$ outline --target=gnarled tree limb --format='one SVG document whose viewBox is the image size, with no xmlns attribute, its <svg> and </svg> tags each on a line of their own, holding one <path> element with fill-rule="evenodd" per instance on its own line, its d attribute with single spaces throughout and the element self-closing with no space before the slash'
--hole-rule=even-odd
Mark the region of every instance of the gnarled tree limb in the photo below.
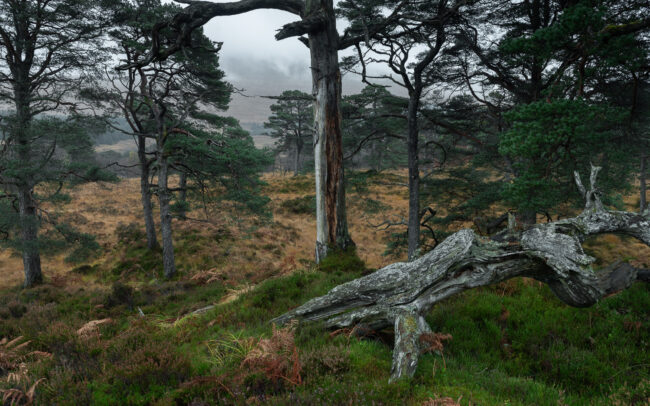
<svg viewBox="0 0 650 406">
<path fill-rule="evenodd" d="M 465 290 L 496 283 L 518 276 L 530 277 L 548 284 L 557 297 L 568 305 L 579 307 L 591 306 L 607 296 L 627 288 L 637 281 L 650 281 L 650 272 L 624 263 L 618 263 L 597 272 L 591 267 L 595 259 L 585 254 L 581 244 L 590 236 L 607 233 L 630 235 L 650 246 L 650 211 L 642 215 L 637 213 L 607 210 L 602 206 L 595 185 L 595 176 L 600 168 L 592 167 L 590 190 L 586 190 L 576 173 L 576 180 L 587 201 L 584 211 L 576 217 L 537 225 L 522 231 L 507 230 L 490 238 L 481 237 L 468 228 L 450 236 L 434 249 L 413 262 L 391 264 L 371 274 L 338 286 L 325 295 L 314 299 L 274 320 L 278 323 L 284 323 L 292 319 L 311 321 L 321 320 L 327 327 L 340 328 L 362 325 L 375 330 L 393 326 L 396 334 L 391 380 L 413 375 L 417 364 L 418 354 L 416 350 L 419 336 L 429 329 L 423 317 L 438 302 Z"/>
</svg>

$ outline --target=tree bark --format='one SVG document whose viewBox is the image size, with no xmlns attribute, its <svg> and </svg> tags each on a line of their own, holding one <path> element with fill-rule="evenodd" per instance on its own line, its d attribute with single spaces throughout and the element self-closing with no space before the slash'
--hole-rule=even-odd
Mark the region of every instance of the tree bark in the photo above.
<svg viewBox="0 0 650 406">
<path fill-rule="evenodd" d="M 326 255 L 329 247 L 345 249 L 352 241 L 349 235 L 346 218 L 346 210 L 344 188 L 343 161 L 340 102 L 341 98 L 341 78 L 338 59 L 339 37 L 336 28 L 336 20 L 332 0 L 314 0 L 306 4 L 305 16 L 323 15 L 323 27 L 309 33 L 313 90 L 315 98 L 314 107 L 314 148 L 316 195 L 316 218 L 317 232 L 315 260 L 318 264 Z"/>
<path fill-rule="evenodd" d="M 341 177 L 338 183 L 336 218 L 336 247 L 340 250 L 347 250 L 356 246 L 350 235 L 348 226 L 346 205 L 346 193 L 345 189 L 346 185 L 345 176 L 345 170 L 342 166 L 341 171 Z"/>
<path fill-rule="evenodd" d="M 43 279 L 41 267 L 41 262 L 39 250 L 38 233 L 39 223 L 37 213 L 37 206 L 32 194 L 33 192 L 31 187 L 27 185 L 23 185 L 19 187 L 19 210 L 22 244 L 22 252 L 25 278 L 23 287 L 28 288 L 38 284 L 42 283 Z"/>
<path fill-rule="evenodd" d="M 300 155 L 302 151 L 302 146 L 303 148 L 302 141 L 298 138 L 297 137 L 295 146 L 296 150 L 294 164 L 294 176 L 298 176 L 300 168 Z"/>
<path fill-rule="evenodd" d="M 16 84 L 14 89 L 16 112 L 16 122 L 13 131 L 18 144 L 17 155 L 23 171 L 16 180 L 19 206 L 19 216 L 23 262 L 25 278 L 23 287 L 28 288 L 43 282 L 38 236 L 39 222 L 37 211 L 37 204 L 33 196 L 34 180 L 32 155 L 32 151 L 30 135 L 30 129 L 32 118 L 29 99 L 29 90 L 26 84 L 29 73 L 29 68 L 16 71 Z"/>
<path fill-rule="evenodd" d="M 418 256 L 420 239 L 420 205 L 419 190 L 420 178 L 419 174 L 418 129 L 418 113 L 419 103 L 421 95 L 419 91 L 414 91 L 410 96 L 408 110 L 408 128 L 407 143 L 408 165 L 409 189 L 409 211 L 407 236 L 408 240 L 408 260 L 412 261 Z"/>
<path fill-rule="evenodd" d="M 146 154 L 146 138 L 141 135 L 138 138 L 138 157 L 140 165 L 140 181 L 141 203 L 143 207 L 143 211 L 148 249 L 153 250 L 158 248 L 158 243 L 156 234 L 151 195 L 151 190 L 149 182 L 150 170 L 150 164 Z"/>
<path fill-rule="evenodd" d="M 561 301 L 573 307 L 587 307 L 612 294 L 627 288 L 637 281 L 650 282 L 650 272 L 624 263 L 617 263 L 596 273 L 591 267 L 595 259 L 585 254 L 581 245 L 589 236 L 607 233 L 615 233 L 633 236 L 650 246 L 650 213 L 643 214 L 605 210 L 600 202 L 594 179 L 599 168 L 592 168 L 591 190 L 585 191 L 576 173 L 576 179 L 587 201 L 584 211 L 576 217 L 537 225 L 522 231 L 507 230 L 488 239 L 479 236 L 469 229 L 462 230 L 450 236 L 433 250 L 412 262 L 394 263 L 371 274 L 336 287 L 324 296 L 316 298 L 274 320 L 281 324 L 293 319 L 308 321 L 320 320 L 329 328 L 344 328 L 358 326 L 374 330 L 393 327 L 396 335 L 391 380 L 413 375 L 416 369 L 418 354 L 418 339 L 422 333 L 430 331 L 423 318 L 435 304 L 465 290 L 497 283 L 514 277 L 525 276 L 546 283 Z"/>
<path fill-rule="evenodd" d="M 166 129 L 163 129 L 163 134 L 158 139 L 157 144 L 158 166 L 158 196 L 160 208 L 161 230 L 164 276 L 168 279 L 173 277 L 176 273 L 174 249 L 172 235 L 172 216 L 170 204 L 171 197 L 168 185 L 169 165 L 164 149 L 166 136 Z"/>
</svg>

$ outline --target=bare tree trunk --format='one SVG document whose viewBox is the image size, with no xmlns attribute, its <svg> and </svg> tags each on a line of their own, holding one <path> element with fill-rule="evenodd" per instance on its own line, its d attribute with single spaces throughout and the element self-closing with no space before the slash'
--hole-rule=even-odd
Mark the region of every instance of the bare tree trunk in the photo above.
<svg viewBox="0 0 650 406">
<path fill-rule="evenodd" d="M 637 281 L 650 282 L 650 271 L 619 262 L 597 272 L 591 267 L 595 259 L 585 254 L 581 244 L 590 236 L 609 233 L 626 234 L 650 246 L 650 213 L 619 212 L 606 210 L 600 201 L 595 181 L 599 168 L 592 168 L 590 191 L 585 189 L 576 172 L 576 181 L 586 201 L 585 210 L 577 217 L 535 225 L 523 231 L 507 230 L 488 239 L 477 235 L 469 228 L 453 234 L 431 251 L 414 261 L 391 264 L 371 274 L 338 286 L 325 295 L 311 300 L 272 321 L 282 324 L 294 319 L 309 321 L 322 321 L 327 328 L 359 327 L 375 330 L 391 327 L 395 328 L 395 343 L 391 381 L 413 375 L 417 365 L 420 335 L 431 331 L 423 318 L 435 304 L 465 290 L 497 283 L 518 276 L 524 276 L 536 279 L 547 284 L 560 300 L 573 307 L 589 307 L 608 296 L 627 288 Z"/>
<path fill-rule="evenodd" d="M 166 135 L 166 129 L 164 129 L 162 136 L 158 137 L 157 147 L 158 163 L 158 196 L 160 208 L 161 227 L 161 231 L 163 254 L 163 262 L 164 276 L 169 279 L 174 276 L 176 272 L 174 250 L 172 235 L 172 216 L 170 204 L 171 197 L 168 185 L 169 165 L 167 158 L 164 151 L 164 146 Z"/>
<path fill-rule="evenodd" d="M 383 166 L 382 167 L 383 159 L 384 147 L 381 143 L 377 142 L 374 143 L 374 148 L 377 158 L 377 160 L 375 164 L 375 169 L 378 173 L 382 170 Z"/>
<path fill-rule="evenodd" d="M 36 203 L 33 198 L 31 187 L 23 185 L 19 189 L 19 211 L 22 243 L 22 252 L 25 278 L 23 287 L 28 288 L 43 282 L 39 249 L 38 234 L 39 222 L 36 210 Z"/>
<path fill-rule="evenodd" d="M 316 235 L 315 258 L 316 263 L 319 263 L 326 257 L 328 248 L 328 235 L 329 235 L 326 211 L 327 179 L 327 162 L 325 154 L 325 130 L 324 109 L 326 88 L 326 84 L 321 81 L 317 82 L 316 77 L 314 77 L 314 92 L 316 96 L 316 100 L 314 104 L 314 141 L 315 180 L 316 198 Z M 314 68 L 313 74 L 316 75 Z"/>
<path fill-rule="evenodd" d="M 29 131 L 31 124 L 31 113 L 28 98 L 29 90 L 19 83 L 15 87 L 16 121 L 14 131 L 18 146 L 17 155 L 22 166 L 23 173 L 18 176 L 17 183 L 22 252 L 25 278 L 23 287 L 28 288 L 43 282 L 38 236 L 39 220 L 37 213 L 37 204 L 33 196 L 32 160 L 31 142 Z M 27 78 L 28 72 L 24 72 L 20 76 Z"/>
<path fill-rule="evenodd" d="M 648 156 L 643 156 L 641 159 L 640 178 L 639 176 L 640 182 L 640 212 L 643 213 L 647 207 L 646 194 L 646 178 L 647 168 L 646 168 Z"/>
<path fill-rule="evenodd" d="M 313 88 L 315 98 L 314 107 L 314 149 L 316 192 L 316 218 L 317 232 L 315 260 L 318 264 L 326 255 L 329 247 L 345 248 L 351 242 L 346 221 L 346 209 L 343 188 L 343 160 L 340 105 L 341 93 L 341 78 L 338 61 L 339 36 L 336 30 L 336 21 L 332 0 L 315 0 L 307 3 L 306 15 L 315 12 L 323 12 L 327 19 L 323 28 L 309 34 Z"/>
<path fill-rule="evenodd" d="M 408 229 L 407 235 L 408 241 L 408 260 L 412 262 L 418 255 L 420 239 L 420 212 L 419 189 L 420 180 L 419 171 L 418 141 L 418 111 L 420 96 L 419 92 L 414 92 L 410 97 L 408 111 L 408 135 L 407 140 L 409 191 L 409 206 Z"/>
<path fill-rule="evenodd" d="M 153 250 L 158 248 L 158 243 L 156 235 L 151 196 L 151 190 L 149 182 L 150 170 L 150 163 L 146 153 L 146 138 L 143 136 L 138 136 L 138 155 L 140 166 L 140 182 L 141 202 L 143 207 L 143 211 L 148 249 Z"/>
</svg>

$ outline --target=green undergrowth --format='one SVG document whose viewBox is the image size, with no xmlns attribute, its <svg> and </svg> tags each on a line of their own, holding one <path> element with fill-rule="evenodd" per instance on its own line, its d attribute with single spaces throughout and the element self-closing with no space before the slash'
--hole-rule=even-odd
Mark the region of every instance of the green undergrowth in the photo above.
<svg viewBox="0 0 650 406">
<path fill-rule="evenodd" d="M 180 281 L 160 283 L 114 283 L 102 288 L 61 288 L 46 284 L 31 290 L 11 289 L 0 292 L 0 326 L 0 337 L 22 337 L 29 342 L 24 351 L 44 351 L 53 356 L 36 359 L 26 357 L 29 383 L 45 378 L 36 391 L 37 404 L 77 405 L 82 404 L 110 405 L 255 404 L 345 405 L 350 404 L 419 405 L 430 399 L 449 397 L 463 404 L 500 405 L 539 405 L 646 404 L 650 395 L 649 327 L 650 289 L 640 284 L 589 309 L 571 309 L 557 300 L 546 286 L 520 279 L 492 287 L 470 290 L 436 306 L 427 318 L 434 331 L 451 334 L 454 338 L 446 344 L 443 355 L 423 354 L 415 377 L 389 385 L 392 339 L 391 331 L 377 332 L 369 339 L 352 338 L 347 331 L 325 331 L 318 323 L 276 330 L 268 321 L 341 283 L 361 276 L 361 270 L 331 268 L 326 271 L 313 269 L 266 281 L 233 301 L 198 315 L 189 314 L 194 310 L 216 303 L 228 292 L 218 283 L 204 285 Z M 90 320 L 111 319 L 90 336 L 80 337 L 76 331 Z M 0 378 L 8 373 L 0 358 Z M 9 385 L 1 378 L 0 389 Z"/>
<path fill-rule="evenodd" d="M 160 247 L 152 250 L 147 247 L 145 234 L 142 228 L 134 223 L 118 227 L 116 234 L 118 242 L 111 255 L 107 255 L 104 260 L 92 265 L 83 265 L 73 269 L 73 272 L 86 275 L 92 275 L 104 282 L 109 283 L 117 281 L 135 281 L 146 282 L 164 279 L 162 263 L 162 251 Z M 227 228 L 219 229 L 212 233 L 202 234 L 191 228 L 186 229 L 180 228 L 174 233 L 174 247 L 178 273 L 176 279 L 179 279 L 194 271 L 216 268 L 226 262 L 235 243 L 230 232 Z"/>
<path fill-rule="evenodd" d="M 316 202 L 315 195 L 306 195 L 304 196 L 286 200 L 281 203 L 280 206 L 285 212 L 293 214 L 298 214 L 315 215 L 316 211 Z"/>
<path fill-rule="evenodd" d="M 273 186 L 275 191 L 279 193 L 305 193 L 309 191 L 313 191 L 315 187 L 315 183 L 314 178 L 306 175 L 300 175 L 296 176 L 290 177 L 282 181 L 279 185 Z"/>
<path fill-rule="evenodd" d="M 327 256 L 323 259 L 319 265 L 319 269 L 323 272 L 327 273 L 340 272 L 356 272 L 367 273 L 368 271 L 363 260 L 360 259 L 356 251 L 355 247 L 351 247 L 345 250 L 337 249 L 330 249 Z"/>
</svg>

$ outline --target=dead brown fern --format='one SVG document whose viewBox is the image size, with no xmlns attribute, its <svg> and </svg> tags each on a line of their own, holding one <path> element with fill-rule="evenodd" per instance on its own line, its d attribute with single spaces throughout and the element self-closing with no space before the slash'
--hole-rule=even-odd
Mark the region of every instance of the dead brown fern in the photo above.
<svg viewBox="0 0 650 406">
<path fill-rule="evenodd" d="M 442 354 L 444 350 L 444 342 L 449 341 L 453 338 L 451 334 L 435 333 L 425 333 L 420 335 L 419 340 L 420 340 L 421 348 L 423 353 L 433 352 L 437 353 Z"/>
<path fill-rule="evenodd" d="M 265 338 L 260 339 L 255 347 L 250 351 L 242 362 L 242 367 L 247 367 L 253 370 L 263 372 L 265 376 L 274 382 L 282 379 L 294 385 L 298 385 L 302 383 L 301 372 L 301 365 L 299 359 L 298 351 L 294 339 L 294 334 L 295 324 L 291 324 L 286 327 L 279 329 L 274 325 L 272 335 L 269 339 Z"/>
<path fill-rule="evenodd" d="M 426 353 L 433 352 L 440 355 L 443 359 L 443 363 L 446 368 L 446 362 L 444 356 L 444 348 L 445 342 L 450 340 L 453 338 L 451 334 L 435 333 L 424 333 L 419 336 L 420 348 L 422 353 Z"/>
<path fill-rule="evenodd" d="M 449 397 L 434 398 L 430 398 L 423 403 L 422 406 L 460 406 L 460 401 L 462 397 L 457 400 L 455 400 Z"/>
<path fill-rule="evenodd" d="M 22 389 L 18 388 L 4 389 L 0 389 L 0 393 L 2 397 L 3 404 L 8 404 L 12 406 L 20 404 L 23 404 L 28 406 L 33 405 L 37 386 L 45 380 L 45 378 L 41 378 L 36 381 L 28 388 Z"/>
<path fill-rule="evenodd" d="M 219 281 L 220 283 L 226 279 L 221 271 L 220 272 L 217 268 L 213 268 L 208 270 L 200 271 L 193 275 L 190 279 L 200 285 L 204 285 Z"/>
<path fill-rule="evenodd" d="M 21 404 L 32 405 L 34 401 L 36 387 L 46 379 L 42 378 L 30 384 L 28 365 L 24 362 L 29 360 L 36 361 L 52 357 L 52 354 L 41 351 L 37 351 L 27 352 L 27 347 L 31 341 L 24 341 L 24 337 L 20 336 L 12 340 L 4 337 L 0 342 L 0 377 L 6 374 L 5 382 L 14 387 L 6 389 L 0 389 L 0 393 L 3 405 L 9 404 L 10 406 Z"/>
<path fill-rule="evenodd" d="M 3 338 L 0 342 L 0 376 L 19 367 L 20 364 L 25 356 L 25 348 L 29 345 L 30 341 L 24 341 L 24 336 L 20 336 L 10 341 L 8 338 Z"/>
</svg>

